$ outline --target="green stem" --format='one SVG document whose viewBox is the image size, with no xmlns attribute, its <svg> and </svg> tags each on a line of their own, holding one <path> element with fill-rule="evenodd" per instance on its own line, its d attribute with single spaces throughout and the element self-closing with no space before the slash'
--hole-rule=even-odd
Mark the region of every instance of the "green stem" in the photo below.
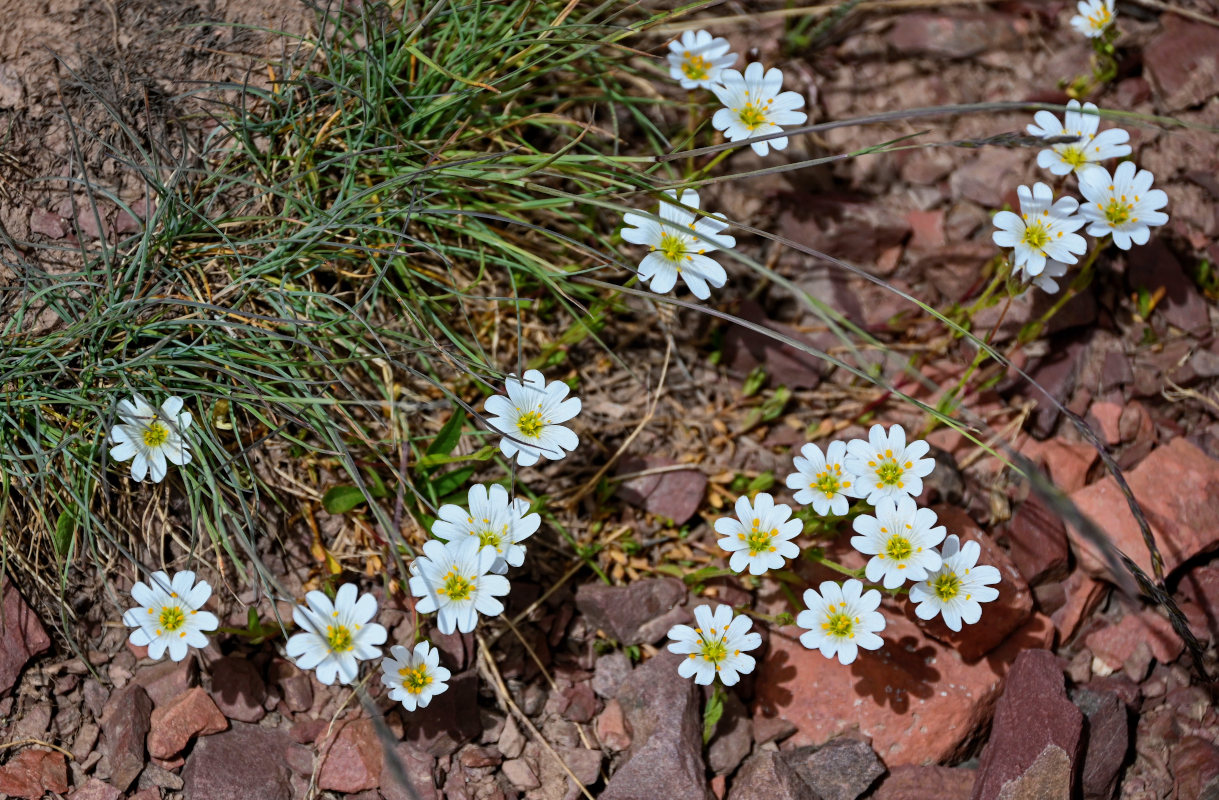
<svg viewBox="0 0 1219 800">
<path fill-rule="evenodd" d="M 1065 304 L 1090 285 L 1093 275 L 1095 263 L 1101 251 L 1105 249 L 1111 238 L 1107 235 L 1098 241 L 1069 288 L 1058 299 L 1037 321 L 1026 327 L 1017 338 L 1017 345 L 1023 345 L 1039 336 L 1049 321 Z"/>
</svg>

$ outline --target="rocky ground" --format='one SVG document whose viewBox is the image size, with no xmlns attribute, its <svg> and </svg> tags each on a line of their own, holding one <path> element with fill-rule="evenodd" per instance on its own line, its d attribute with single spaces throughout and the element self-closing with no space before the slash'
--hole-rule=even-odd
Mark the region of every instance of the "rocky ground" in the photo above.
<svg viewBox="0 0 1219 800">
<path fill-rule="evenodd" d="M 731 800 L 937 800 L 1015 798 L 1178 800 L 1219 796 L 1219 724 L 1212 700 L 1219 629 L 1219 343 L 1215 339 L 1217 284 L 1199 265 L 1218 263 L 1219 8 L 1198 0 L 1181 16 L 1123 3 L 1120 77 L 1094 98 L 1102 107 L 1175 117 L 1210 130 L 1130 126 L 1137 159 L 1169 194 L 1171 222 L 1146 247 L 1103 254 L 1094 286 L 1063 310 L 1044 339 L 1014 351 L 1014 361 L 1097 433 L 1120 467 L 1153 529 L 1166 585 L 1203 650 L 1196 662 L 1160 607 L 1126 594 L 1099 554 L 996 459 L 948 430 L 930 434 L 939 467 L 924 496 L 952 532 L 976 540 L 1005 579 L 979 625 L 958 636 L 891 604 L 885 648 L 844 667 L 798 645 L 796 628 L 767 628 L 758 671 L 733 689 L 710 743 L 702 744 L 702 690 L 677 676 L 664 633 L 709 599 L 772 614 L 791 609 L 779 583 L 722 578 L 684 582 L 670 575 L 723 564 L 710 524 L 731 505 L 735 476 L 785 475 L 808 430 L 840 438 L 861 435 L 860 415 L 881 408 L 884 421 L 918 422 L 910 411 L 838 371 L 738 327 L 711 332 L 702 318 L 679 319 L 678 368 L 650 423 L 617 465 L 614 497 L 574 504 L 571 515 L 597 518 L 606 547 L 597 558 L 614 585 L 598 580 L 557 536 L 542 535 L 508 602 L 513 628 L 491 625 L 478 638 L 427 631 L 456 677 L 426 711 L 406 714 L 369 681 L 367 703 L 298 671 L 282 657 L 282 639 L 256 645 L 225 635 L 182 663 L 153 663 L 126 641 L 114 609 L 132 576 L 113 575 L 73 654 L 39 604 L 5 581 L 0 643 L 0 796 L 113 800 L 342 797 L 553 800 L 727 797 Z M 977 295 L 979 266 L 994 255 L 988 213 L 1014 201 L 1015 186 L 1041 177 L 1028 150 L 932 148 L 721 184 L 708 192 L 731 219 L 770 220 L 769 229 L 852 262 L 927 301 L 941 306 Z M 1003 99 L 1065 102 L 1058 80 L 1086 71 L 1088 50 L 1065 25 L 1069 4 L 1009 2 L 983 8 L 861 14 L 807 53 L 781 54 L 776 23 L 751 21 L 729 37 L 801 80 L 816 122 L 909 107 Z M 218 80 L 228 61 L 194 63 L 167 44 L 165 19 L 138 32 L 108 23 L 104 6 L 60 0 L 28 5 L 0 35 L 0 117 L 29 134 L 13 150 L 30 165 L 66 168 L 67 135 L 52 100 L 70 65 L 96 70 L 157 46 L 176 71 L 160 72 L 164 93 L 202 69 Z M 1151 570 L 1149 553 L 1114 479 L 1069 419 L 1015 375 L 997 375 L 967 402 L 1005 441 L 1034 461 L 1142 569 Z M 928 401 L 960 375 L 969 355 L 898 297 L 796 253 L 752 242 L 755 254 L 909 356 L 930 386 L 903 386 Z M 791 161 L 922 131 L 940 142 L 1023 129 L 1024 113 L 913 121 L 792 140 Z M 24 194 L 0 194 L 7 245 L 104 235 L 92 218 L 46 188 L 26 185 Z M 589 447 L 591 469 L 632 429 L 640 407 L 637 387 L 606 374 L 585 402 L 591 430 L 610 431 Z M 743 317 L 825 345 L 825 331 L 775 287 L 730 288 L 724 305 Z M 1044 298 L 981 312 L 974 324 L 1005 348 L 1044 307 Z M 741 381 L 757 365 L 794 394 L 779 414 L 759 422 L 757 398 L 742 400 Z M 294 590 L 308 578 L 309 553 L 290 544 L 266 559 Z M 400 598 L 380 598 L 392 641 L 410 641 L 418 620 Z M 226 625 L 242 627 L 256 594 L 239 589 L 211 601 Z M 200 51 L 274 52 L 274 42 L 240 39 L 196 44 Z M 644 329 L 620 344 L 654 358 L 665 342 Z M 249 8 L 185 5 L 190 13 L 237 20 Z M 731 173 L 762 166 L 748 151 L 724 162 Z M 809 586 L 830 576 L 821 567 L 797 566 Z M 24 186 L 11 161 L 2 161 L 8 186 Z M 55 68 L 42 44 L 72 56 Z M 327 536 L 345 528 L 342 517 L 322 521 Z"/>
</svg>

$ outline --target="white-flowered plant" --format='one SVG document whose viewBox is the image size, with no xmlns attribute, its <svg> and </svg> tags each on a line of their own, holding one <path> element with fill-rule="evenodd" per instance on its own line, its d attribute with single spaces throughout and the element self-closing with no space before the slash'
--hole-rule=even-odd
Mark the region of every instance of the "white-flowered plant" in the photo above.
<svg viewBox="0 0 1219 800">
<path fill-rule="evenodd" d="M 850 498 L 859 498 L 867 495 L 858 488 L 858 478 L 844 467 L 847 452 L 846 443 L 835 440 L 828 445 L 824 454 L 818 446 L 812 443 L 802 446 L 801 455 L 794 457 L 794 465 L 797 471 L 788 475 L 786 479 L 787 487 L 796 491 L 793 496 L 796 502 L 812 506 L 816 513 L 823 516 L 832 513 L 839 516 L 847 515 Z"/>
<path fill-rule="evenodd" d="M 527 513 L 531 504 L 520 498 L 510 499 L 504 486 L 475 484 L 468 491 L 468 510 L 454 504 L 441 505 L 437 513 L 438 518 L 431 529 L 434 536 L 447 541 L 455 541 L 465 538 L 475 538 L 480 545 L 494 547 L 497 557 L 490 570 L 493 574 L 505 574 L 509 566 L 518 567 L 524 563 L 526 548 L 520 543 L 538 530 L 541 519 L 538 513 Z"/>
<path fill-rule="evenodd" d="M 201 610 L 211 595 L 211 588 L 206 581 L 195 582 L 195 573 L 191 571 L 178 572 L 171 578 L 164 570 L 152 573 L 148 584 L 141 581 L 134 583 L 130 594 L 140 607 L 127 610 L 123 616 L 124 625 L 134 628 L 129 637 L 131 644 L 148 647 L 148 657 L 159 661 L 167 650 L 172 661 L 181 661 L 187 656 L 189 648 L 205 648 L 209 642 L 205 633 L 218 629 L 219 621 L 214 614 Z"/>
<path fill-rule="evenodd" d="M 434 696 L 447 690 L 448 686 L 446 682 L 451 676 L 450 671 L 439 665 L 440 652 L 427 642 L 423 641 L 416 644 L 412 652 L 400 644 L 390 648 L 390 656 L 383 659 L 381 681 L 389 690 L 388 695 L 391 700 L 401 702 L 407 711 L 414 711 L 428 706 Z"/>
<path fill-rule="evenodd" d="M 716 111 L 712 119 L 712 127 L 723 132 L 730 141 L 739 141 L 781 132 L 784 125 L 801 125 L 807 120 L 807 115 L 799 110 L 806 101 L 801 94 L 791 91 L 781 91 L 784 77 L 778 67 L 765 70 L 762 64 L 753 62 L 748 65 L 743 73 L 733 69 L 724 69 L 720 74 L 720 84 L 710 87 L 724 107 Z M 760 156 L 767 156 L 769 149 L 782 150 L 788 146 L 788 136 L 762 141 L 751 142 L 751 147 Z"/>
<path fill-rule="evenodd" d="M 1049 258 L 1071 265 L 1078 261 L 1077 256 L 1086 252 L 1087 244 L 1083 237 L 1074 232 L 1085 224 L 1085 219 L 1077 214 L 1079 202 L 1068 195 L 1054 201 L 1052 190 L 1045 183 L 1037 182 L 1031 190 L 1026 186 L 1018 187 L 1017 192 L 1021 208 L 1021 215 L 1005 210 L 999 211 L 993 219 L 997 230 L 993 234 L 993 241 L 1001 247 L 1014 249 L 1013 266 L 1016 272 L 1024 270 L 1031 279 L 1042 272 Z"/>
<path fill-rule="evenodd" d="M 651 290 L 658 293 L 666 293 L 673 289 L 678 278 L 682 278 L 695 296 L 702 300 L 710 297 L 709 285 L 718 288 L 725 284 L 727 276 L 723 266 L 705 254 L 716 251 L 732 249 L 736 243 L 734 236 L 722 233 L 728 226 L 722 215 L 705 216 L 697 221 L 695 213 L 672 202 L 661 202 L 657 214 L 660 220 L 629 211 L 624 216 L 623 240 L 634 244 L 647 246 L 650 251 L 640 264 L 638 274 L 641 281 L 648 282 Z M 694 209 L 699 208 L 699 194 L 693 190 L 684 190 L 679 203 Z M 665 191 L 667 197 L 677 199 L 676 191 Z"/>
<path fill-rule="evenodd" d="M 161 482 L 167 474 L 167 462 L 182 466 L 190 463 L 193 456 L 183 435 L 192 422 L 192 415 L 183 409 L 184 401 L 178 397 L 168 397 L 157 411 L 138 392 L 131 400 L 120 400 L 117 411 L 121 422 L 111 430 L 109 438 L 114 445 L 108 455 L 117 462 L 132 460 L 131 475 L 134 480 L 142 482 L 147 475 L 154 482 Z"/>
<path fill-rule="evenodd" d="M 437 612 L 437 625 L 442 634 L 451 634 L 455 629 L 465 634 L 473 631 L 479 615 L 496 616 L 503 612 L 505 606 L 496 598 L 509 593 L 510 583 L 505 577 L 488 573 L 499 556 L 493 546 L 482 546 L 475 537 L 463 537 L 446 543 L 432 539 L 423 544 L 423 554 L 413 561 L 410 568 L 409 588 L 413 596 L 420 598 L 415 610 L 421 613 Z"/>
<path fill-rule="evenodd" d="M 735 685 L 742 675 L 752 672 L 755 666 L 755 659 L 744 652 L 758 648 L 762 642 L 760 634 L 751 631 L 752 621 L 743 615 L 734 617 L 732 607 L 718 604 L 713 612 L 708 605 L 700 605 L 694 609 L 696 628 L 681 624 L 673 626 L 667 634 L 673 641 L 667 646 L 671 652 L 688 656 L 679 665 L 678 674 L 686 678 L 693 677 L 696 684 L 710 685 L 717 676 L 725 687 Z"/>
<path fill-rule="evenodd" d="M 670 43 L 667 58 L 672 79 L 679 81 L 681 87 L 686 89 L 709 88 L 718 82 L 722 70 L 733 65 L 738 56 L 730 51 L 730 44 L 725 38 L 715 37 L 705 30 L 685 31 L 679 39 Z"/>
<path fill-rule="evenodd" d="M 981 603 L 993 601 L 998 597 L 998 591 L 992 585 L 1001 581 L 1001 575 L 996 567 L 976 564 L 981 551 L 978 542 L 968 540 L 962 546 L 958 536 L 950 534 L 945 541 L 941 553 L 943 565 L 925 580 L 911 587 L 909 599 L 916 604 L 915 613 L 920 619 L 929 620 L 939 613 L 950 630 L 960 631 L 962 624 L 974 624 L 981 618 Z"/>
<path fill-rule="evenodd" d="M 859 535 L 852 537 L 851 544 L 856 550 L 871 557 L 865 566 L 865 576 L 873 583 L 882 582 L 885 589 L 895 589 L 908 580 L 919 582 L 941 567 L 942 559 L 936 548 L 945 538 L 946 532 L 944 526 L 936 525 L 937 516 L 931 509 L 917 507 L 913 497 L 903 496 L 898 498 L 881 498 L 877 503 L 875 516 L 861 515 L 854 520 L 853 528 Z"/>
<path fill-rule="evenodd" d="M 874 424 L 869 431 L 869 439 L 854 439 L 846 445 L 847 455 L 844 462 L 845 469 L 858 478 L 858 491 L 874 506 L 884 497 L 918 496 L 922 491 L 922 478 L 930 474 L 936 465 L 934 459 L 926 456 L 930 445 L 920 440 L 907 443 L 904 428 L 894 423 L 887 433 L 880 424 Z"/>
<path fill-rule="evenodd" d="M 1088 38 L 1096 38 L 1102 36 L 1113 23 L 1115 14 L 1115 0 L 1080 0 L 1077 5 L 1078 14 L 1071 18 L 1070 23 L 1079 33 Z"/>
<path fill-rule="evenodd" d="M 1111 233 L 1115 245 L 1124 250 L 1130 249 L 1132 244 L 1144 245 L 1150 238 L 1150 227 L 1165 225 L 1170 217 L 1160 210 L 1168 203 L 1167 195 L 1161 190 L 1151 188 L 1154 177 L 1149 170 L 1137 170 L 1132 161 L 1119 164 L 1112 175 L 1101 167 L 1080 176 L 1080 190 L 1086 199 L 1080 209 L 1082 215 L 1090 224 L 1086 233 L 1098 237 Z"/>
<path fill-rule="evenodd" d="M 320 683 L 331 685 L 337 678 L 341 684 L 353 684 L 358 676 L 358 662 L 381 656 L 380 645 L 386 641 L 387 633 L 384 627 L 372 621 L 377 611 L 377 600 L 370 594 L 360 595 L 355 584 L 344 584 L 337 591 L 333 602 L 322 591 L 311 591 L 306 594 L 306 604 L 296 606 L 293 611 L 293 620 L 300 630 L 287 640 L 285 652 L 301 670 L 314 670 Z"/>
<path fill-rule="evenodd" d="M 760 575 L 771 569 L 782 569 L 787 559 L 799 555 L 799 549 L 791 540 L 803 531 L 803 523 L 798 519 L 791 519 L 792 509 L 785 504 L 775 504 L 769 493 L 758 493 L 752 505 L 746 495 L 737 499 L 735 509 L 738 519 L 727 517 L 717 519 L 713 527 L 723 538 L 718 541 L 719 546 L 730 553 L 729 568 L 738 573 L 747 567 L 751 575 Z"/>
<path fill-rule="evenodd" d="M 1053 144 L 1047 149 L 1040 151 L 1037 158 L 1037 165 L 1056 175 L 1065 175 L 1075 172 L 1079 174 L 1097 166 L 1099 162 L 1129 155 L 1132 151 L 1129 141 L 1129 135 L 1125 130 L 1114 128 L 1098 132 L 1100 118 L 1097 106 L 1092 103 L 1086 103 L 1081 107 L 1079 101 L 1073 99 L 1068 102 L 1064 118 L 1062 122 L 1051 112 L 1042 110 L 1035 114 L 1035 124 L 1028 124 L 1027 129 L 1030 134 L 1043 138 L 1070 136 L 1078 137 L 1075 142 Z"/>
<path fill-rule="evenodd" d="M 1065 276 L 1069 266 L 1049 258 L 1044 269 L 1040 274 L 1031 277 L 1029 282 L 1049 294 L 1057 293 L 1060 288 L 1057 279 Z"/>
<path fill-rule="evenodd" d="M 512 375 L 505 380 L 507 396 L 495 395 L 485 400 L 484 409 L 490 416 L 487 423 L 505 435 L 500 442 L 501 452 L 509 459 L 516 458 L 518 465 L 525 466 L 535 465 L 542 457 L 558 461 L 580 444 L 577 435 L 562 424 L 572 419 L 581 412 L 580 398 L 567 398 L 570 388 L 562 381 L 547 382 L 539 370 L 526 370 L 523 381 Z"/>
<path fill-rule="evenodd" d="M 881 598 L 880 592 L 874 588 L 863 593 L 863 583 L 851 578 L 840 585 L 828 580 L 820 584 L 820 592 L 808 588 L 802 596 L 807 609 L 797 614 L 796 625 L 809 630 L 800 636 L 801 645 L 809 649 L 817 649 L 827 658 L 837 657 L 841 664 L 849 665 L 856 659 L 859 649 L 876 650 L 883 646 L 883 640 L 878 634 L 887 625 L 884 616 L 877 611 Z"/>
</svg>

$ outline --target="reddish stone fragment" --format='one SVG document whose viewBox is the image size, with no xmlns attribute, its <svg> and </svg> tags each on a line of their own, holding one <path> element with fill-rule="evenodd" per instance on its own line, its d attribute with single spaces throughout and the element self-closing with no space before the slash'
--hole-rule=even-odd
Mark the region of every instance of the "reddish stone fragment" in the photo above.
<svg viewBox="0 0 1219 800">
<path fill-rule="evenodd" d="M 1213 524 L 1219 517 L 1219 463 L 1183 438 L 1176 438 L 1153 451 L 1135 468 L 1125 475 L 1130 487 L 1144 511 L 1163 561 L 1165 576 L 1193 557 L 1219 547 L 1219 528 Z M 1152 573 L 1149 554 L 1138 525 L 1114 479 L 1107 477 L 1071 495 L 1072 499 L 1082 512 L 1093 520 L 1115 545 L 1148 574 Z M 1095 577 L 1113 580 L 1096 546 L 1073 529 L 1068 528 L 1080 565 Z"/>
<path fill-rule="evenodd" d="M 1168 664 L 1182 652 L 1183 644 L 1166 619 L 1151 611 L 1138 613 L 1128 613 L 1118 623 L 1090 633 L 1084 641 L 1097 659 L 1112 671 L 1120 670 L 1141 643 L 1146 643 L 1157 661 Z"/>
<path fill-rule="evenodd" d="M 1023 455 L 1036 462 L 1041 462 L 1056 486 L 1064 492 L 1071 493 L 1083 488 L 1087 483 L 1088 473 L 1098 457 L 1097 449 L 1086 443 L 1073 443 L 1058 439 L 1051 439 L 1041 442 L 1030 438 L 1020 449 Z"/>
<path fill-rule="evenodd" d="M 15 684 L 26 663 L 33 657 L 47 650 L 50 645 L 50 639 L 34 612 L 29 608 L 13 583 L 4 576 L 0 575 L 3 580 L 3 596 L 0 602 L 0 648 L 0 696 L 6 694 Z"/>
<path fill-rule="evenodd" d="M 705 474 L 693 465 L 690 469 L 659 472 L 629 478 L 620 483 L 616 494 L 629 503 L 680 525 L 690 519 L 697 511 L 702 502 L 708 480 Z M 619 475 L 675 466 L 679 463 L 670 459 L 650 456 L 642 458 L 629 458 L 622 461 L 619 468 Z"/>
<path fill-rule="evenodd" d="M 1035 586 L 1045 582 L 1058 581 L 1066 576 L 1069 559 L 1069 553 L 1065 524 L 1036 494 L 1030 494 L 1028 498 L 1016 511 L 1010 520 L 998 533 L 999 541 L 1008 545 L 1011 559 L 1020 573 L 1029 584 Z"/>
<path fill-rule="evenodd" d="M 1108 585 L 1092 578 L 1082 570 L 1077 569 L 1070 574 L 1064 584 L 1066 599 L 1065 605 L 1053 612 L 1052 619 L 1058 631 L 1059 640 L 1064 643 L 1069 642 L 1075 635 L 1083 621 L 1100 605 L 1109 591 Z"/>
<path fill-rule="evenodd" d="M 861 651 L 855 663 L 847 667 L 803 647 L 797 639 L 802 629 L 788 626 L 771 632 L 768 656 L 760 661 L 757 682 L 757 713 L 770 717 L 782 716 L 798 727 L 784 747 L 823 743 L 855 727 L 871 739 L 874 750 L 888 766 L 944 761 L 960 754 L 976 730 L 987 722 L 1008 666 L 1024 649 L 1047 646 L 1052 641 L 1054 630 L 1046 616 L 1037 615 L 986 658 L 972 664 L 965 662 L 954 648 L 930 638 L 888 600 L 880 608 L 889 623 L 881 635 L 886 644 L 878 652 Z"/>
<path fill-rule="evenodd" d="M 151 728 L 147 738 L 147 746 L 150 756 L 161 759 L 172 759 L 184 750 L 193 737 L 218 733 L 228 728 L 228 721 L 205 690 L 199 686 L 189 690 L 173 702 L 154 710 L 151 717 Z"/>
<path fill-rule="evenodd" d="M 875 793 L 871 796 L 871 800 L 969 800 L 976 775 L 974 770 L 930 765 L 901 765 L 891 769 L 890 774 L 884 778 Z"/>
<path fill-rule="evenodd" d="M 211 664 L 212 680 L 212 698 L 223 713 L 230 719 L 253 723 L 258 722 L 267 713 L 263 704 L 266 698 L 266 686 L 256 667 L 244 657 L 224 657 Z"/>
<path fill-rule="evenodd" d="M 1172 14 L 1165 14 L 1160 17 L 1163 30 L 1142 50 L 1145 69 L 1166 113 L 1176 112 L 1201 103 L 1219 91 L 1219 29 Z"/>
<path fill-rule="evenodd" d="M 1119 424 L 1123 409 L 1120 405 L 1110 402 L 1098 402 L 1093 404 L 1089 412 L 1090 416 L 1095 420 L 1098 431 L 1105 444 L 1114 445 L 1122 441 Z"/>
<path fill-rule="evenodd" d="M 19 753 L 0 768 L 0 795 L 38 800 L 48 791 L 64 795 L 68 790 L 66 757 L 58 751 L 27 749 Z"/>
<path fill-rule="evenodd" d="M 380 781 L 383 762 L 383 752 L 373 722 L 366 718 L 359 718 L 349 722 L 341 723 L 332 745 L 324 743 L 321 749 L 325 755 L 318 775 L 318 785 L 321 789 L 349 793 L 354 793 L 377 787 Z"/>
<path fill-rule="evenodd" d="M 122 794 L 119 790 L 96 778 L 91 777 L 70 796 L 72 800 L 119 800 Z"/>
</svg>

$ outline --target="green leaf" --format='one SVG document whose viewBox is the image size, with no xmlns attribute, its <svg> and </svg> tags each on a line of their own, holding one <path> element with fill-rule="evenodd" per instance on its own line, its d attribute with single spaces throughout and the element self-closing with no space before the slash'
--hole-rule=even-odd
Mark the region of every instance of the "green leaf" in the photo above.
<svg viewBox="0 0 1219 800">
<path fill-rule="evenodd" d="M 711 695 L 706 704 L 703 717 L 703 741 L 706 745 L 714 734 L 716 727 L 723 714 L 724 709 L 723 704 L 724 693 L 720 686 L 716 684 Z"/>
<path fill-rule="evenodd" d="M 460 440 L 463 425 L 466 419 L 465 412 L 458 407 L 442 427 L 435 438 L 429 445 L 426 451 L 426 456 L 450 455 Z"/>
<path fill-rule="evenodd" d="M 763 402 L 760 409 L 762 421 L 770 422 L 779 417 L 783 412 L 791 397 L 791 391 L 784 386 L 780 386 Z"/>
<path fill-rule="evenodd" d="M 757 393 L 762 387 L 768 378 L 765 369 L 761 366 L 757 366 L 748 374 L 744 382 L 741 390 L 744 397 L 749 397 Z"/>
<path fill-rule="evenodd" d="M 441 474 L 430 482 L 437 498 L 442 498 L 455 491 L 466 483 L 478 468 L 477 465 L 457 469 Z"/>
<path fill-rule="evenodd" d="M 365 495 L 358 487 L 349 485 L 334 486 L 326 492 L 323 498 L 323 506 L 328 513 L 335 514 L 345 514 L 366 501 Z"/>
<path fill-rule="evenodd" d="M 490 459 L 499 448 L 495 445 L 487 445 L 472 454 L 464 455 L 435 454 L 422 456 L 416 463 L 417 467 L 424 469 L 444 464 L 466 461 L 485 461 Z"/>
<path fill-rule="evenodd" d="M 728 575 L 734 575 L 734 571 L 726 568 L 709 565 L 701 568 L 695 571 L 683 574 L 676 574 L 676 576 L 682 578 L 686 584 L 691 585 L 703 582 L 707 580 Z M 658 565 L 657 570 L 662 569 Z"/>
<path fill-rule="evenodd" d="M 57 519 L 53 536 L 53 543 L 56 553 L 61 557 L 66 557 L 71 549 L 77 525 L 76 514 L 69 510 L 63 510 Z"/>
<path fill-rule="evenodd" d="M 751 495 L 756 492 L 763 492 L 769 490 L 775 483 L 775 477 L 773 471 L 766 471 L 751 480 L 746 488 L 746 492 Z"/>
</svg>

